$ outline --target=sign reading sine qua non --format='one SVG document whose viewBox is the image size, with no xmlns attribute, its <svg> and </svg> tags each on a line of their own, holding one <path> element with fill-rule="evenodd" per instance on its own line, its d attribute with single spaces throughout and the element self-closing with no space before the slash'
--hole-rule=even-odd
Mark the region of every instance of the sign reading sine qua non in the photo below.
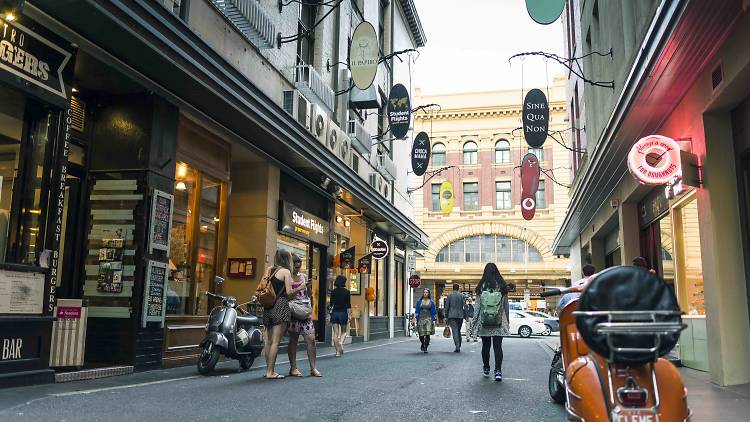
<svg viewBox="0 0 750 422">
<path fill-rule="evenodd" d="M 420 176 L 424 175 L 428 166 L 431 153 L 430 141 L 429 136 L 426 132 L 419 132 L 414 140 L 411 153 L 411 158 L 412 170 L 415 175 Z"/>
<path fill-rule="evenodd" d="M 397 139 L 401 139 L 405 138 L 409 130 L 411 115 L 411 107 L 409 93 L 403 84 L 396 84 L 391 89 L 389 96 L 387 107 L 387 115 L 391 134 Z"/>
<path fill-rule="evenodd" d="M 375 239 L 370 246 L 370 250 L 371 254 L 374 259 L 379 260 L 385 258 L 388 254 L 389 248 L 387 242 L 381 239 Z"/>
<path fill-rule="evenodd" d="M 371 86 L 376 76 L 379 58 L 379 45 L 376 31 L 372 24 L 366 21 L 362 21 L 354 30 L 349 48 L 348 60 L 351 73 L 352 81 L 356 87 L 361 90 L 365 90 Z"/>
<path fill-rule="evenodd" d="M 529 91 L 526 95 L 524 100 L 522 121 L 524 137 L 528 145 L 534 148 L 540 148 L 544 143 L 548 135 L 549 113 L 548 101 L 543 91 L 535 88 Z"/>
</svg>

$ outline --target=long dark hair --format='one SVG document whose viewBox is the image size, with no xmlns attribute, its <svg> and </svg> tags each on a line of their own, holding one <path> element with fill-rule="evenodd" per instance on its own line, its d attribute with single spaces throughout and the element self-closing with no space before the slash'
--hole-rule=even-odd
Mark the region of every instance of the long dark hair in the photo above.
<svg viewBox="0 0 750 422">
<path fill-rule="evenodd" d="M 484 269 L 483 275 L 480 281 L 477 285 L 476 290 L 477 295 L 479 295 L 485 290 L 494 290 L 499 291 L 504 295 L 508 293 L 508 288 L 507 284 L 494 263 L 487 263 Z"/>
</svg>

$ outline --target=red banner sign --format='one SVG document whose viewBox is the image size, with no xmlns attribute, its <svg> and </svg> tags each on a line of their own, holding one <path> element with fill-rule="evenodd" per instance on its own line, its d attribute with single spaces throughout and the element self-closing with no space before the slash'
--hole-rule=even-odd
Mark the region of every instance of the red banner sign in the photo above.
<svg viewBox="0 0 750 422">
<path fill-rule="evenodd" d="M 535 214 L 536 202 L 536 194 L 539 186 L 540 172 L 540 167 L 538 158 L 535 154 L 529 153 L 523 157 L 521 164 L 521 182 L 522 186 L 521 207 L 523 217 L 526 221 L 533 219 Z"/>
</svg>

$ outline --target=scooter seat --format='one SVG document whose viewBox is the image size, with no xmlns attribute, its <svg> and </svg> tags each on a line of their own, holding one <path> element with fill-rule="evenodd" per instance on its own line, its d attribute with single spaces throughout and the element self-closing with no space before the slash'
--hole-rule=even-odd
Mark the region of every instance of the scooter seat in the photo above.
<svg viewBox="0 0 750 422">
<path fill-rule="evenodd" d="M 239 325 L 244 326 L 255 326 L 260 325 L 260 319 L 256 316 L 251 315 L 249 316 L 237 316 L 236 320 Z"/>
<path fill-rule="evenodd" d="M 679 338 L 681 324 L 680 309 L 674 294 L 667 284 L 660 278 L 641 268 L 620 266 L 602 271 L 594 277 L 580 297 L 578 311 L 576 315 L 576 325 L 584 341 L 592 351 L 617 363 L 630 364 L 640 364 L 656 360 L 673 349 Z"/>
</svg>

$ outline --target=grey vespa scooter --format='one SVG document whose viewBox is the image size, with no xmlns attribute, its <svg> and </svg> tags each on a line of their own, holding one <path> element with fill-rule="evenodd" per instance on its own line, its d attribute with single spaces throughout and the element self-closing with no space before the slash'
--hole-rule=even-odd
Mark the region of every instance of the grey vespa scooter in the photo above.
<svg viewBox="0 0 750 422">
<path fill-rule="evenodd" d="M 212 372 L 222 354 L 230 358 L 239 360 L 241 369 L 246 370 L 251 367 L 256 357 L 260 355 L 264 346 L 263 334 L 258 328 L 262 322 L 259 318 L 242 309 L 242 306 L 246 306 L 254 301 L 237 305 L 236 297 L 230 296 L 223 296 L 207 292 L 206 295 L 221 300 L 221 305 L 214 308 L 209 315 L 206 327 L 206 335 L 199 345 L 201 350 L 197 365 L 197 369 L 200 374 L 206 375 Z M 220 277 L 216 277 L 216 284 L 221 285 L 224 280 Z"/>
</svg>

